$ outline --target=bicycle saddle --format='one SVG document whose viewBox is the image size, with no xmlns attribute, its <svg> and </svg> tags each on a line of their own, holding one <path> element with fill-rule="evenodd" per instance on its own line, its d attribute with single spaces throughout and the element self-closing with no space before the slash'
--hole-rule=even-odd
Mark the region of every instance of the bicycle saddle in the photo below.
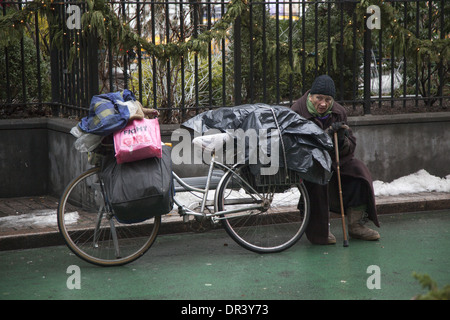
<svg viewBox="0 0 450 320">
<path fill-rule="evenodd" d="M 222 148 L 224 144 L 228 141 L 234 140 L 233 139 L 233 138 L 230 134 L 226 133 L 217 133 L 215 134 L 205 135 L 199 136 L 193 139 L 192 143 L 198 146 L 199 146 L 204 150 L 210 151 L 212 152 Z"/>
</svg>

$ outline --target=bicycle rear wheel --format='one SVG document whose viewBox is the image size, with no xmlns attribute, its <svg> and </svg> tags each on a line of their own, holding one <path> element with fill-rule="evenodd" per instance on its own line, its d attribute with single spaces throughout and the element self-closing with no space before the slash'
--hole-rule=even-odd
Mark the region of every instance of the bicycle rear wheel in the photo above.
<svg viewBox="0 0 450 320">
<path fill-rule="evenodd" d="M 309 205 L 309 200 L 306 188 L 300 178 L 294 173 L 290 171 L 287 179 L 284 171 L 272 176 L 252 176 L 247 165 L 242 165 L 233 172 L 228 172 L 219 188 L 217 198 L 218 211 L 233 210 L 238 212 L 225 214 L 221 217 L 223 226 L 232 239 L 246 249 L 260 253 L 270 253 L 283 251 L 295 244 L 302 236 L 306 228 L 310 214 Z M 248 209 L 252 207 L 260 207 L 258 208 Z"/>
<path fill-rule="evenodd" d="M 90 263 L 102 266 L 117 266 L 132 262 L 144 254 L 151 246 L 156 238 L 161 221 L 160 215 L 140 223 L 128 224 L 121 223 L 116 220 L 108 204 L 104 190 L 99 168 L 92 168 L 70 182 L 62 194 L 58 208 L 58 227 L 67 245 L 77 256 Z"/>
</svg>

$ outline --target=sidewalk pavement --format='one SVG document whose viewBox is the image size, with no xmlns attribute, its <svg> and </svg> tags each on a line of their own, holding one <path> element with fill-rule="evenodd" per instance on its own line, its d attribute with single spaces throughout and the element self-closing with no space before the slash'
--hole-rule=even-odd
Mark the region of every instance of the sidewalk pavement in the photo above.
<svg viewBox="0 0 450 320">
<path fill-rule="evenodd" d="M 31 197 L 9 198 L 0 198 L 0 251 L 34 248 L 64 244 L 63 240 L 59 233 L 56 220 L 56 211 L 59 199 L 51 196 L 35 196 Z M 429 193 L 419 193 L 394 196 L 381 196 L 376 198 L 377 208 L 378 214 L 390 214 L 423 211 L 430 211 L 448 209 L 450 208 L 450 193 L 440 193 L 433 192 Z M 201 230 L 202 226 L 192 226 L 192 224 L 184 223 L 175 211 L 174 212 L 162 217 L 162 225 L 160 229 L 160 234 L 166 234 L 193 231 L 197 228 Z M 338 217 L 338 215 L 333 215 L 333 217 Z"/>
</svg>

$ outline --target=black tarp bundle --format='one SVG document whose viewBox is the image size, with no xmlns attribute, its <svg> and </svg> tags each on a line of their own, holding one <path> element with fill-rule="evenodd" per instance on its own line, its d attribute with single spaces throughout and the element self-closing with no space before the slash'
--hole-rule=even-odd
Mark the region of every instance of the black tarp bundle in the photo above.
<svg viewBox="0 0 450 320">
<path fill-rule="evenodd" d="M 230 133 L 237 138 L 236 133 L 241 133 L 250 130 L 267 132 L 267 141 L 270 141 L 272 133 L 278 136 L 281 131 L 282 143 L 278 143 L 279 147 L 279 159 L 278 163 L 281 168 L 286 165 L 290 169 L 296 171 L 300 177 L 308 181 L 320 184 L 327 184 L 332 174 L 331 164 L 332 162 L 328 151 L 332 150 L 333 146 L 330 136 L 315 124 L 299 115 L 287 107 L 262 104 L 249 104 L 238 106 L 221 108 L 202 113 L 183 123 L 181 126 L 199 134 L 206 134 L 212 129 Z M 252 152 L 261 145 L 259 140 L 257 146 L 250 144 L 246 146 L 245 160 L 248 161 Z M 270 145 L 267 149 L 270 157 Z M 258 168 L 261 164 L 253 164 Z"/>
</svg>

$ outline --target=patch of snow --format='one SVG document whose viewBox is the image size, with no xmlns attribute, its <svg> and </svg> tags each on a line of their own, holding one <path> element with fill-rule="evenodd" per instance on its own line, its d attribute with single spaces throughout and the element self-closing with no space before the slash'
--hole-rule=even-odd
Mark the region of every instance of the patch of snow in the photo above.
<svg viewBox="0 0 450 320">
<path fill-rule="evenodd" d="M 0 217 L 0 227 L 5 228 L 15 227 L 19 227 L 23 228 L 28 227 L 57 226 L 57 217 L 56 210 L 47 210 L 35 210 L 29 213 L 19 215 L 15 215 L 3 217 Z M 77 221 L 79 217 L 78 212 L 74 211 L 76 212 L 67 213 L 65 223 L 68 224 L 73 223 Z"/>
<path fill-rule="evenodd" d="M 403 194 L 407 194 L 425 192 L 450 192 L 450 174 L 443 178 L 442 178 L 431 175 L 426 170 L 422 169 L 415 173 L 396 179 L 389 183 L 383 182 L 378 180 L 373 182 L 374 191 L 376 196 L 393 196 Z"/>
</svg>

